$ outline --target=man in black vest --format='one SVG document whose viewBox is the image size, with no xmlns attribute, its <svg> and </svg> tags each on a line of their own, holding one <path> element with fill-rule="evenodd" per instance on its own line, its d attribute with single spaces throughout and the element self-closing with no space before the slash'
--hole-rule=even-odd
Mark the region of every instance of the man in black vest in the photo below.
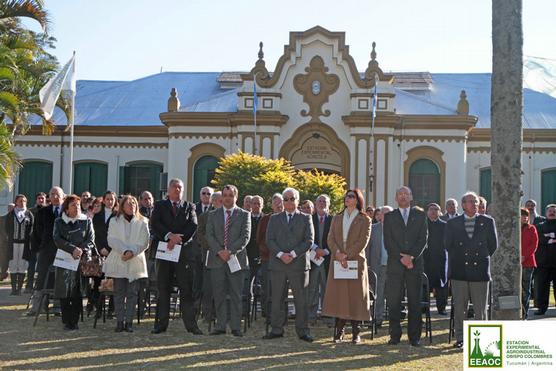
<svg viewBox="0 0 556 371">
<path fill-rule="evenodd" d="M 422 313 L 421 309 L 422 287 L 422 274 L 424 269 L 423 252 L 426 247 L 427 233 L 426 215 L 422 209 L 417 207 L 409 207 L 412 200 L 412 193 L 409 187 L 403 186 L 397 190 L 395 197 L 399 207 L 384 216 L 384 224 L 383 228 L 385 248 L 388 254 L 386 286 L 387 290 L 386 297 L 389 310 L 389 330 L 390 336 L 389 345 L 395 345 L 399 343 L 401 336 L 401 327 L 400 323 L 402 299 L 405 285 L 407 291 L 408 311 L 408 337 L 411 346 L 420 346 Z"/>
<path fill-rule="evenodd" d="M 168 186 L 168 199 L 155 202 L 151 220 L 154 237 L 153 247 L 157 247 L 159 242 L 167 242 L 168 250 L 172 250 L 177 246 L 181 246 L 181 250 L 178 263 L 160 259 L 157 260 L 157 283 L 159 292 L 157 304 L 157 316 L 152 334 L 158 334 L 166 331 L 169 323 L 170 297 L 173 286 L 176 282 L 180 290 L 180 301 L 182 318 L 187 331 L 196 335 L 203 334 L 196 323 L 193 292 L 194 276 L 194 265 L 198 264 L 195 250 L 192 245 L 192 239 L 197 227 L 197 219 L 195 211 L 195 205 L 182 199 L 183 193 L 183 181 L 179 179 L 171 179 Z"/>
</svg>

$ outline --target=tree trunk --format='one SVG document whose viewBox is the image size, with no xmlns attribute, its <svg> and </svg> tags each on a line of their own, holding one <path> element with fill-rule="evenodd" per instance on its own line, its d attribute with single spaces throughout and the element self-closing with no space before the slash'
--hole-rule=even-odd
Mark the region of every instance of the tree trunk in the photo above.
<svg viewBox="0 0 556 371">
<path fill-rule="evenodd" d="M 499 245 L 491 264 L 493 284 L 493 319 L 518 319 L 522 316 L 520 306 L 521 300 L 520 225 L 520 198 L 522 193 L 521 176 L 522 130 L 522 111 L 523 107 L 522 92 L 522 46 L 523 42 L 522 25 L 522 0 L 492 0 L 492 34 L 493 58 L 491 104 L 491 159 L 492 181 L 492 207 L 489 211 L 496 221 L 498 231 Z"/>
</svg>

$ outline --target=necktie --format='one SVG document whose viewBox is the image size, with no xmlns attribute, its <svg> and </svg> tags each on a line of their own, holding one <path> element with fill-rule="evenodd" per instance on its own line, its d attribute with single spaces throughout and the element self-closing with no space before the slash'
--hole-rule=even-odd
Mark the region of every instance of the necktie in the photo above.
<svg viewBox="0 0 556 371">
<path fill-rule="evenodd" d="M 173 206 L 172 210 L 174 217 L 177 215 L 177 211 L 178 207 L 177 206 L 177 202 L 173 202 L 172 204 Z"/>
<path fill-rule="evenodd" d="M 57 205 L 54 209 L 54 214 L 55 218 L 59 217 L 59 208 Z"/>
<path fill-rule="evenodd" d="M 231 222 L 231 210 L 226 210 L 226 218 L 224 232 L 224 247 L 227 251 L 228 248 L 229 236 L 229 229 Z"/>
<path fill-rule="evenodd" d="M 403 217 L 405 225 L 407 225 L 408 217 L 408 209 L 406 208 L 404 209 L 403 210 Z"/>
<path fill-rule="evenodd" d="M 203 213 L 207 211 L 207 206 L 203 206 Z"/>
<path fill-rule="evenodd" d="M 293 216 L 292 214 L 288 214 L 288 225 L 291 221 Z"/>
<path fill-rule="evenodd" d="M 323 224 L 324 222 L 324 216 L 320 216 L 320 224 Z"/>
</svg>

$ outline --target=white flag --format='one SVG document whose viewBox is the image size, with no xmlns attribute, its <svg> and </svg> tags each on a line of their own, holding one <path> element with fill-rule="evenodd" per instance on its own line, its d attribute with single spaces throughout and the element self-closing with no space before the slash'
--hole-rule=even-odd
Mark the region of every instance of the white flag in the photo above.
<svg viewBox="0 0 556 371">
<path fill-rule="evenodd" d="M 47 83 L 39 92 L 41 107 L 44 113 L 44 117 L 48 120 L 52 117 L 56 103 L 62 91 L 68 91 L 72 94 L 76 93 L 75 61 L 75 52 L 74 54 L 68 63 L 63 67 L 61 71 L 50 80 Z"/>
</svg>

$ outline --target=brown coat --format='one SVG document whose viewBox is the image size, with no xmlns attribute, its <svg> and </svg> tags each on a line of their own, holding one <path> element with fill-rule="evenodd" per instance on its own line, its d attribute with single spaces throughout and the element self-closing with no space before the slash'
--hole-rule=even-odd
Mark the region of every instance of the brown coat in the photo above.
<svg viewBox="0 0 556 371">
<path fill-rule="evenodd" d="M 362 321 L 371 319 L 369 293 L 369 288 L 365 248 L 369 240 L 371 232 L 371 219 L 364 214 L 358 215 L 353 221 L 350 227 L 345 248 L 343 245 L 343 213 L 333 217 L 328 238 L 328 243 L 331 254 L 331 260 L 323 308 L 323 315 L 348 320 L 355 320 Z M 334 279 L 334 267 L 335 255 L 338 250 L 342 251 L 348 255 L 348 260 L 358 260 L 358 279 L 354 280 L 342 279 L 338 280 Z"/>
</svg>

